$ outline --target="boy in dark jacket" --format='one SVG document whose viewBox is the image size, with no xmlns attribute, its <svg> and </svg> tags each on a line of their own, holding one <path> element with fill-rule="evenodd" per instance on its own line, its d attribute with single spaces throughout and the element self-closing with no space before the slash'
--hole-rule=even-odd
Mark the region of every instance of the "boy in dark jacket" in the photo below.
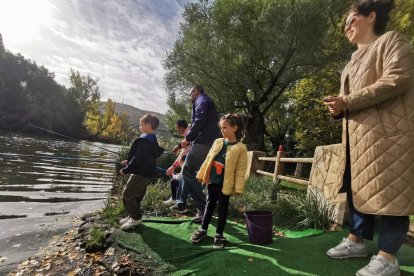
<svg viewBox="0 0 414 276">
<path fill-rule="evenodd" d="M 129 152 L 128 159 L 121 162 L 125 167 L 119 171 L 120 175 L 124 176 L 129 173 L 132 173 L 123 191 L 122 197 L 125 209 L 128 213 L 130 215 L 120 221 L 122 231 L 123 230 L 130 229 L 142 223 L 142 212 L 140 207 L 142 199 L 145 195 L 147 186 L 150 182 L 151 178 L 155 176 L 157 171 L 156 164 L 156 158 L 160 157 L 164 150 L 164 149 L 159 146 L 156 136 L 154 132 L 159 125 L 159 120 L 154 114 L 145 114 L 140 120 L 140 124 L 139 128 L 141 132 L 141 136 L 134 141 Z"/>
</svg>

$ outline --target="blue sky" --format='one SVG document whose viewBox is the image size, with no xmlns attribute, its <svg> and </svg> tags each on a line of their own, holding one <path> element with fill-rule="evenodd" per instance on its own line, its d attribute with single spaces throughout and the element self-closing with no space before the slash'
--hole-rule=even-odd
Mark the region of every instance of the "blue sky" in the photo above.
<svg viewBox="0 0 414 276">
<path fill-rule="evenodd" d="M 56 81 L 68 87 L 68 76 L 70 68 L 99 79 L 102 101 L 110 98 L 115 101 L 129 104 L 142 109 L 164 113 L 168 110 L 166 102 L 167 95 L 163 78 L 165 72 L 161 63 L 167 51 L 172 48 L 178 36 L 178 30 L 184 5 L 190 0 L 42 0 L 0 0 L 0 31 L 6 48 L 14 53 L 19 53 L 45 67 L 56 74 Z"/>
</svg>

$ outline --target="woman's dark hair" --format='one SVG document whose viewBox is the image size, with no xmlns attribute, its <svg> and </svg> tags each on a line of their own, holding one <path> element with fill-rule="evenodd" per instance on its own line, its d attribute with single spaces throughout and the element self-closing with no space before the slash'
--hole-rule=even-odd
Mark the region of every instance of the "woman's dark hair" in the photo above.
<svg viewBox="0 0 414 276">
<path fill-rule="evenodd" d="M 348 13 L 352 11 L 362 15 L 367 16 L 372 12 L 376 12 L 376 18 L 374 26 L 374 31 L 376 35 L 382 35 L 385 31 L 387 24 L 390 19 L 389 13 L 394 7 L 394 0 L 354 0 L 354 1 L 349 10 Z"/>
<path fill-rule="evenodd" d="M 225 120 L 232 126 L 237 126 L 237 130 L 235 134 L 237 140 L 239 141 L 243 139 L 244 138 L 245 130 L 243 118 L 240 115 L 228 113 L 220 118 L 220 121 Z"/>
<path fill-rule="evenodd" d="M 177 127 L 186 128 L 188 127 L 188 124 L 186 120 L 178 120 L 177 119 L 176 124 Z"/>
</svg>

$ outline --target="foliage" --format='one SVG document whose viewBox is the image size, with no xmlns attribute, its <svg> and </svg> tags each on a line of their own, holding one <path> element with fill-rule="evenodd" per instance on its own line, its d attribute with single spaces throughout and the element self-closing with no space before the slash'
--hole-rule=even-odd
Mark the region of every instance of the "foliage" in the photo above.
<svg viewBox="0 0 414 276">
<path fill-rule="evenodd" d="M 107 102 L 106 102 L 103 114 L 101 112 L 99 108 L 100 104 L 99 102 L 92 102 L 90 105 L 85 117 L 84 124 L 87 129 L 90 133 L 92 139 L 97 138 L 110 142 L 120 144 L 129 140 L 133 135 L 133 129 L 129 124 L 127 119 L 126 114 L 121 114 L 115 113 L 115 103 L 111 100 L 109 98 Z"/>
<path fill-rule="evenodd" d="M 406 35 L 411 42 L 412 46 L 414 43 L 414 0 L 396 0 L 395 2 L 396 6 L 392 13 L 391 18 L 390 27 L 389 29 L 393 30 L 397 30 Z"/>
<path fill-rule="evenodd" d="M 114 226 L 118 224 L 118 220 L 120 216 L 121 215 L 125 213 L 125 210 L 121 201 L 112 199 L 113 198 L 108 198 L 102 211 L 102 216 L 106 223 L 110 224 L 110 225 Z"/>
<path fill-rule="evenodd" d="M 73 70 L 75 69 L 70 69 L 70 73 L 69 78 L 71 86 L 68 90 L 71 94 L 73 94 L 78 103 L 82 109 L 85 113 L 92 108 L 96 108 L 91 106 L 99 102 L 100 97 L 100 93 L 98 83 L 98 79 L 94 79 L 89 75 L 83 75 L 78 71 Z"/>
<path fill-rule="evenodd" d="M 146 214 L 156 216 L 160 216 L 167 215 L 171 212 L 168 205 L 164 204 L 163 201 L 169 198 L 171 195 L 169 183 L 161 179 L 162 180 L 157 180 L 154 184 L 147 187 L 147 191 L 144 198 L 142 202 L 142 209 Z"/>
<path fill-rule="evenodd" d="M 85 248 L 87 252 L 92 252 L 96 250 L 98 248 L 102 248 L 106 239 L 106 235 L 105 232 L 95 225 L 91 228 L 90 237 L 91 239 L 86 242 Z"/>
<path fill-rule="evenodd" d="M 248 116 L 247 133 L 247 143 L 251 149 L 264 149 L 264 136 L 267 132 L 265 121 L 265 115 L 289 88 L 309 73 L 311 69 L 324 63 L 325 53 L 320 48 L 327 34 L 329 19 L 320 7 L 327 4 L 323 1 L 262 0 L 248 1 L 217 1 L 212 2 L 204 1 L 187 4 L 183 14 L 184 20 L 181 26 L 180 38 L 176 42 L 173 50 L 167 55 L 164 64 L 167 71 L 166 78 L 167 86 L 171 92 L 170 98 L 173 103 L 182 103 L 187 96 L 188 87 L 195 83 L 203 83 L 207 92 L 216 102 L 219 112 L 238 112 Z M 179 113 L 173 105 L 173 113 Z"/>
<path fill-rule="evenodd" d="M 81 110 L 72 94 L 68 93 L 64 87 L 57 84 L 54 78 L 54 74 L 50 72 L 43 66 L 39 66 L 34 62 L 26 59 L 20 54 L 15 55 L 6 50 L 1 52 L 0 57 L 0 127 L 10 129 L 21 129 L 30 123 L 54 131 L 71 135 L 75 132 L 78 136 L 82 136 L 83 132 L 82 122 L 83 118 Z"/>
<path fill-rule="evenodd" d="M 301 189 L 297 190 L 292 188 L 286 189 L 283 183 L 274 184 L 270 178 L 266 177 L 249 177 L 246 183 L 245 191 L 242 195 L 231 197 L 229 209 L 229 213 L 233 216 L 239 217 L 241 213 L 251 210 L 266 210 L 274 212 L 274 221 L 277 226 L 284 226 L 297 229 L 312 228 L 328 230 L 333 220 L 333 205 L 328 201 L 322 201 L 322 198 L 311 192 L 306 193 L 306 190 Z"/>
<path fill-rule="evenodd" d="M 297 155 L 312 156 L 315 149 L 319 145 L 340 143 L 342 131 L 342 120 L 336 121 L 332 119 L 329 115 L 326 107 L 323 103 L 321 99 L 332 94 L 337 95 L 339 90 L 332 78 L 337 78 L 337 72 L 332 72 L 330 79 L 328 73 L 324 72 L 325 78 L 320 74 L 320 78 L 316 77 L 311 77 L 301 80 L 297 85 L 293 91 L 289 92 L 292 96 L 292 100 L 294 104 L 295 114 L 295 123 L 296 127 L 294 135 L 297 142 L 296 147 L 297 151 Z"/>
</svg>

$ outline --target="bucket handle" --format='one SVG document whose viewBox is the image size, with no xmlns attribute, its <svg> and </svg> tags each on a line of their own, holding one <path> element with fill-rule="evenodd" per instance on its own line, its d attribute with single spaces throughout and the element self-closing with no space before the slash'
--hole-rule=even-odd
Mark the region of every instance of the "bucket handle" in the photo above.
<svg viewBox="0 0 414 276">
<path fill-rule="evenodd" d="M 272 229 L 273 231 L 273 224 L 270 228 L 266 227 L 261 227 L 255 224 L 249 220 L 250 224 L 257 228 L 264 230 L 267 230 Z M 246 223 L 247 225 L 247 222 Z"/>
</svg>

